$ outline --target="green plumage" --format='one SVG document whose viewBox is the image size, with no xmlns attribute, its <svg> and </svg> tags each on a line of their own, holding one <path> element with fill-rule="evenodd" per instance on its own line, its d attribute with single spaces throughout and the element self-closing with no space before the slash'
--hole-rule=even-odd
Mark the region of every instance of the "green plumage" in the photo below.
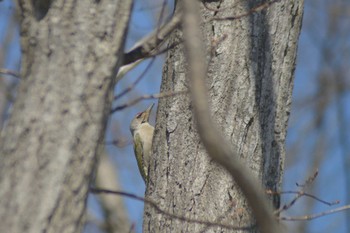
<svg viewBox="0 0 350 233">
<path fill-rule="evenodd" d="M 145 163 L 143 159 L 144 158 L 143 153 L 143 147 L 141 139 L 139 134 L 137 132 L 134 137 L 134 152 L 136 156 L 137 162 L 138 167 L 142 177 L 146 184 L 147 178 L 145 168 Z"/>
<path fill-rule="evenodd" d="M 149 118 L 152 108 L 154 104 L 152 104 L 144 111 L 139 113 L 135 116 L 131 122 L 130 126 L 130 130 L 133 137 L 134 145 L 134 151 L 140 173 L 144 181 L 147 185 L 149 177 L 148 176 L 149 167 L 151 152 L 153 135 L 154 133 L 154 127 L 149 124 Z"/>
</svg>

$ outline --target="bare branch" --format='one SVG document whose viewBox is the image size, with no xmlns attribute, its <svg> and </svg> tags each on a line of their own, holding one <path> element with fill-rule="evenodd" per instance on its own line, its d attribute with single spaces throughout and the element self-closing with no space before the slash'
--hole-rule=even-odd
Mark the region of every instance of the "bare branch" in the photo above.
<svg viewBox="0 0 350 233">
<path fill-rule="evenodd" d="M 149 63 L 147 67 L 137 80 L 130 86 L 125 90 L 114 98 L 114 100 L 115 100 L 121 97 L 133 89 L 146 73 L 152 65 L 155 59 L 155 57 L 153 57 L 150 63 Z M 162 7 L 160 12 L 160 16 L 159 17 L 157 27 L 156 34 L 158 37 L 159 31 L 159 27 L 163 19 L 165 6 L 166 6 L 166 1 L 163 1 Z M 128 58 L 124 56 L 124 62 L 126 58 L 127 59 Z M 136 61 L 135 59 L 134 63 Z"/>
<path fill-rule="evenodd" d="M 283 205 L 282 207 L 275 211 L 275 215 L 279 215 L 282 212 L 288 209 L 293 206 L 296 202 L 298 200 L 303 196 L 305 195 L 304 189 L 313 182 L 316 178 L 318 174 L 318 170 L 316 170 L 314 174 L 307 179 L 304 184 L 301 184 L 301 185 L 297 183 L 295 184 L 302 189 L 297 192 L 295 192 L 296 196 L 288 203 Z"/>
<path fill-rule="evenodd" d="M 283 216 L 279 217 L 280 220 L 289 221 L 303 221 L 312 220 L 321 217 L 339 212 L 350 209 L 350 205 L 346 205 L 344 206 L 326 211 L 314 214 L 301 216 Z"/>
<path fill-rule="evenodd" d="M 140 40 L 135 46 L 135 47 L 125 54 L 124 59 L 124 65 L 128 65 L 129 64 L 137 61 L 140 59 L 149 57 L 154 55 L 157 51 L 157 50 L 168 37 L 172 31 L 176 28 L 177 28 L 180 23 L 182 15 L 181 13 L 177 13 L 171 18 L 172 19 L 160 28 L 156 30 L 150 35 Z"/>
<path fill-rule="evenodd" d="M 118 73 L 116 77 L 115 83 L 119 83 L 117 82 L 120 81 L 125 75 L 127 73 L 133 69 L 139 64 L 146 59 L 140 59 L 130 64 L 122 66 L 119 70 Z"/>
<path fill-rule="evenodd" d="M 239 227 L 227 224 L 207 221 L 194 219 L 185 217 L 181 215 L 178 215 L 170 213 L 160 208 L 156 202 L 147 198 L 145 198 L 132 194 L 120 191 L 114 191 L 105 189 L 95 188 L 90 188 L 90 192 L 91 192 L 95 194 L 110 194 L 119 195 L 134 199 L 140 201 L 144 202 L 144 203 L 149 205 L 154 208 L 157 212 L 166 216 L 172 219 L 176 219 L 182 221 L 187 221 L 185 222 L 200 224 L 205 225 L 211 227 L 220 227 L 228 229 L 237 230 L 246 230 L 248 231 L 255 227 L 254 225 L 245 227 Z"/>
<path fill-rule="evenodd" d="M 265 233 L 280 233 L 285 231 L 279 225 L 272 213 L 272 209 L 269 206 L 261 186 L 239 159 L 237 152 L 237 148 L 233 149 L 231 145 L 221 134 L 215 126 L 210 117 L 207 92 L 205 82 L 207 73 L 206 58 L 205 50 L 201 39 L 199 19 L 199 6 L 197 1 L 187 1 L 182 1 L 184 13 L 183 22 L 184 34 L 185 38 L 184 42 L 188 57 L 189 74 L 187 75 L 190 83 L 190 89 L 192 96 L 194 110 L 198 131 L 201 139 L 210 157 L 224 167 L 232 176 L 246 197 L 256 219 L 260 232 Z"/>
<path fill-rule="evenodd" d="M 124 138 L 120 138 L 122 139 L 116 139 L 111 141 L 107 141 L 103 143 L 104 145 L 109 146 L 115 146 L 119 148 L 123 148 L 124 147 L 132 144 L 132 141 L 127 140 Z"/>
<path fill-rule="evenodd" d="M 277 216 L 282 212 L 288 209 L 295 204 L 297 200 L 303 196 L 302 193 L 303 192 L 297 192 L 297 194 L 289 203 L 285 204 L 273 213 Z"/>
<path fill-rule="evenodd" d="M 125 75 L 127 73 L 134 68 L 143 61 L 148 58 L 157 56 L 166 52 L 171 49 L 175 48 L 177 46 L 183 42 L 181 41 L 179 41 L 167 46 L 167 47 L 162 49 L 158 49 L 155 51 L 153 51 L 151 55 L 147 57 L 141 58 L 138 60 L 134 62 L 127 65 L 125 65 L 120 68 L 118 73 L 116 77 L 116 82 L 117 82 L 122 79 Z"/>
<path fill-rule="evenodd" d="M 286 194 L 300 194 L 301 196 L 305 196 L 311 198 L 324 204 L 330 206 L 335 205 L 341 203 L 339 202 L 341 201 L 337 200 L 330 202 L 323 200 L 319 198 L 314 195 L 307 193 L 303 191 L 287 191 L 275 192 L 271 190 L 267 190 L 266 194 L 277 194 L 281 195 Z"/>
<path fill-rule="evenodd" d="M 0 68 L 0 74 L 10 75 L 10 76 L 20 79 L 20 74 L 18 72 L 11 70 L 3 68 Z"/>
<path fill-rule="evenodd" d="M 314 174 L 307 179 L 304 184 L 301 184 L 297 183 L 295 184 L 299 187 L 305 187 L 309 185 L 317 178 L 318 174 L 318 170 L 316 170 Z"/>
<path fill-rule="evenodd" d="M 111 114 L 115 112 L 123 109 L 134 105 L 141 101 L 141 100 L 152 99 L 157 99 L 161 98 L 170 97 L 177 95 L 185 94 L 189 92 L 187 91 L 179 91 L 175 92 L 166 92 L 155 94 L 148 95 L 144 95 L 140 97 L 135 99 L 136 100 L 131 101 L 128 103 L 121 105 L 120 105 L 116 107 L 111 110 Z"/>
<path fill-rule="evenodd" d="M 136 80 L 129 86 L 125 89 L 119 94 L 114 97 L 114 100 L 118 100 L 116 99 L 120 98 L 129 92 L 133 89 L 135 88 L 135 87 L 142 79 L 151 67 L 153 64 L 155 60 L 155 58 L 153 57 L 150 62 L 147 66 L 146 68 Z"/>
</svg>

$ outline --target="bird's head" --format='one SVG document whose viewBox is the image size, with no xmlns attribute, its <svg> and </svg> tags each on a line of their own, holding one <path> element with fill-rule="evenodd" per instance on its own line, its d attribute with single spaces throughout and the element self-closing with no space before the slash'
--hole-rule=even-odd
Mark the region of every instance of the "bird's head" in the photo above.
<svg viewBox="0 0 350 233">
<path fill-rule="evenodd" d="M 144 123 L 148 123 L 149 121 L 149 117 L 151 112 L 154 105 L 153 102 L 146 110 L 137 114 L 136 115 L 131 122 L 130 126 L 130 130 L 133 135 L 134 132 L 140 125 Z"/>
</svg>

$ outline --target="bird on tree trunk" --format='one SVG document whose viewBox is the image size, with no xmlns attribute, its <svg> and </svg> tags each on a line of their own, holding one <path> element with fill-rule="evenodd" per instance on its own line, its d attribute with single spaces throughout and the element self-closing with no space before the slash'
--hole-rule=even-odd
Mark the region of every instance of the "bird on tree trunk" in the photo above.
<svg viewBox="0 0 350 233">
<path fill-rule="evenodd" d="M 138 166 L 142 177 L 146 184 L 148 181 L 148 170 L 150 161 L 152 142 L 154 131 L 154 127 L 149 124 L 149 117 L 152 110 L 154 104 L 152 104 L 144 111 L 139 113 L 135 116 L 131 122 L 130 126 L 130 130 L 133 137 L 134 147 L 134 151 Z"/>
</svg>

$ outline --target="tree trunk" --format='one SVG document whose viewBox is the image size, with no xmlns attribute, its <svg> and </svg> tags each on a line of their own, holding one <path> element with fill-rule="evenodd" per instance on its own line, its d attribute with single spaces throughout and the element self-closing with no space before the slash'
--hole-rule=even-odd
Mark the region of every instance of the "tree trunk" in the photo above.
<svg viewBox="0 0 350 233">
<path fill-rule="evenodd" d="M 0 144 L 0 232 L 79 232 L 82 228 L 89 183 L 97 160 L 96 154 L 104 136 L 105 127 L 110 108 L 113 79 L 121 63 L 124 41 L 132 3 L 132 0 L 106 1 L 79 1 L 65 0 L 47 1 L 35 0 L 31 1 L 20 0 L 19 4 L 22 12 L 21 27 L 22 60 L 21 81 L 9 121 L 1 133 Z"/>
<path fill-rule="evenodd" d="M 237 149 L 242 160 L 261 182 L 264 189 L 275 191 L 279 190 L 282 180 L 285 151 L 285 139 L 290 108 L 298 38 L 300 31 L 303 8 L 303 0 L 277 2 L 256 13 L 252 10 L 247 16 L 232 20 L 218 20 L 210 21 L 213 17 L 219 18 L 242 15 L 259 5 L 259 1 L 242 2 L 236 3 L 232 1 L 204 2 L 207 7 L 202 7 L 201 11 L 203 23 L 202 30 L 206 44 L 209 64 L 207 86 L 208 84 L 212 117 L 220 127 L 223 133 Z M 147 187 L 147 197 L 158 202 L 160 207 L 169 213 L 193 219 L 226 224 L 238 227 L 249 227 L 255 224 L 246 201 L 239 189 L 227 172 L 209 159 L 199 139 L 193 119 L 191 102 L 189 96 L 177 96 L 172 98 L 163 99 L 159 102 L 153 148 L 154 154 L 150 169 L 150 181 Z M 213 225 L 183 222 L 171 218 L 146 205 L 145 209 L 144 232 L 203 232 L 210 227 L 210 232 L 232 232 L 232 229 L 227 229 Z M 181 45 L 169 51 L 164 69 L 161 91 L 179 91 L 187 89 L 185 51 Z M 181 40 L 182 32 L 178 29 L 173 35 L 170 44 Z M 275 196 L 270 198 L 275 208 L 279 207 L 279 197 Z M 251 232 L 256 232 L 255 227 L 251 227 Z M 208 9 L 218 9 L 217 13 Z M 232 5 L 236 6 L 232 11 Z"/>
</svg>

